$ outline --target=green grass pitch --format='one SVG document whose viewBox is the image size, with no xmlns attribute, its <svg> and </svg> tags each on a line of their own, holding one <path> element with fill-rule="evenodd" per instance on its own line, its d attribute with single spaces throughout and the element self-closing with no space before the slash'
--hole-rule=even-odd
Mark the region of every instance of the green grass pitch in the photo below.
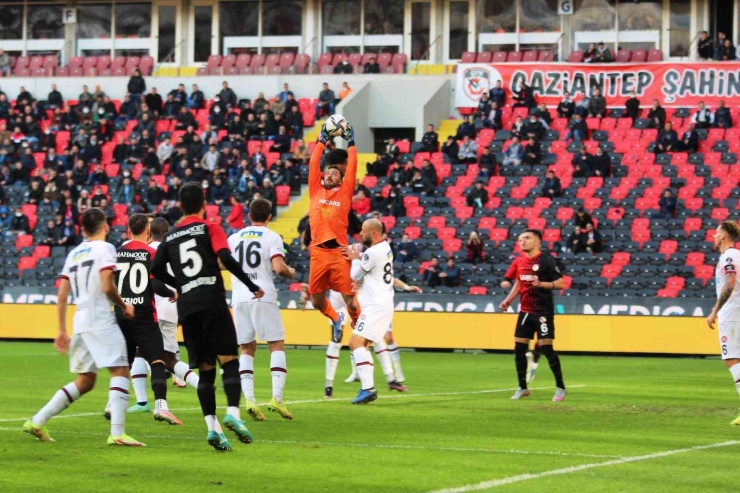
<svg viewBox="0 0 740 493">
<path fill-rule="evenodd" d="M 561 356 L 569 396 L 560 404 L 551 403 L 554 382 L 544 359 L 530 397 L 519 402 L 509 400 L 516 382 L 512 355 L 403 353 L 404 370 L 410 390 L 406 395 L 392 394 L 379 384 L 381 398 L 367 406 L 351 406 L 348 401 L 357 392 L 357 384 L 342 384 L 349 370 L 348 352 L 342 352 L 333 401 L 322 401 L 325 356 L 322 350 L 288 350 L 287 401 L 295 419 L 287 422 L 268 412 L 266 423 L 247 422 L 257 441 L 249 446 L 233 440 L 234 452 L 217 454 L 205 442 L 206 430 L 194 390 L 168 386 L 168 403 L 186 425 L 178 428 L 153 421 L 151 415 L 128 415 L 127 433 L 149 445 L 144 449 L 107 447 L 108 423 L 101 416 L 107 397 L 107 375 L 102 373 L 99 387 L 48 424 L 54 443 L 42 443 L 19 431 L 24 420 L 34 414 L 60 386 L 72 380 L 66 357 L 56 354 L 50 343 L 4 343 L 0 343 L 0 492 L 7 492 L 247 492 L 430 492 L 448 488 L 458 491 L 637 492 L 735 492 L 739 488 L 740 427 L 730 427 L 740 402 L 730 376 L 720 359 L 688 359 Z M 266 348 L 259 348 L 255 368 L 256 394 L 262 403 L 270 399 L 269 357 Z M 217 394 L 219 405 L 226 404 L 221 388 Z M 376 364 L 376 381 L 383 378 Z M 687 450 L 711 444 L 712 448 Z"/>
</svg>

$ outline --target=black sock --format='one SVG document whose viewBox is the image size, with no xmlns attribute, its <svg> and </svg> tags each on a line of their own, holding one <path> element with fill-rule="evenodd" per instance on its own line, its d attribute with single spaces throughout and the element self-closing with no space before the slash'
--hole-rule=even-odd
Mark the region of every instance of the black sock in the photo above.
<svg viewBox="0 0 740 493">
<path fill-rule="evenodd" d="M 235 407 L 239 407 L 241 395 L 241 385 L 239 371 L 239 364 L 238 360 L 231 360 L 221 366 L 223 370 L 222 380 L 224 389 L 227 399 L 228 406 Z"/>
<path fill-rule="evenodd" d="M 216 398 L 215 389 L 216 369 L 214 368 L 204 371 L 202 370 L 198 373 L 200 378 L 197 390 L 197 394 L 201 405 L 202 411 L 204 416 L 216 415 Z"/>
<path fill-rule="evenodd" d="M 515 345 L 515 361 L 519 385 L 520 389 L 527 389 L 526 376 L 527 362 L 526 355 L 528 348 L 528 344 L 516 342 Z"/>
<path fill-rule="evenodd" d="M 535 346 L 532 352 L 533 356 L 533 361 L 534 363 L 538 363 L 541 356 L 541 352 L 538 346 Z"/>
<path fill-rule="evenodd" d="M 166 378 L 165 374 L 166 370 L 164 364 L 161 362 L 150 364 L 151 370 L 151 386 L 156 400 L 166 400 L 167 388 Z"/>
<path fill-rule="evenodd" d="M 557 354 L 556 354 L 552 345 L 546 345 L 540 347 L 540 352 L 545 355 L 548 361 L 556 381 L 556 386 L 559 388 L 565 389 L 562 375 L 562 371 L 559 358 Z"/>
</svg>

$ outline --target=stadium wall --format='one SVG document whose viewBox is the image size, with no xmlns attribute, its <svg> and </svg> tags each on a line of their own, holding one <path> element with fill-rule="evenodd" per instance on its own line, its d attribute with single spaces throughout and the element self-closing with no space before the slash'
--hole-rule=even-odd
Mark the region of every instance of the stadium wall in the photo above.
<svg viewBox="0 0 740 493">
<path fill-rule="evenodd" d="M 714 355 L 718 353 L 716 332 L 708 329 L 702 317 L 659 317 L 558 315 L 556 319 L 556 338 L 558 351 L 585 352 Z M 512 314 L 452 313 L 414 313 L 396 312 L 394 319 L 394 336 L 402 347 L 425 348 L 508 350 L 512 348 L 513 329 L 517 316 Z M 3 304 L 0 308 L 0 339 L 54 339 L 57 330 L 56 305 Z M 327 345 L 329 329 L 325 318 L 315 310 L 306 311 L 286 309 L 282 311 L 286 329 L 286 343 L 293 345 Z M 68 326 L 70 330 L 74 307 L 72 305 L 68 313 Z M 345 331 L 345 344 L 349 339 L 349 331 Z"/>
</svg>

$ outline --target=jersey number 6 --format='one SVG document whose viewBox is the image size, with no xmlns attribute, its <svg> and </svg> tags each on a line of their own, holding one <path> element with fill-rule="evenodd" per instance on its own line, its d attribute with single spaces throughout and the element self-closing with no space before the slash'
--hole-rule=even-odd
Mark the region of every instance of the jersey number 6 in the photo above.
<svg viewBox="0 0 740 493">
<path fill-rule="evenodd" d="M 259 249 L 260 247 L 260 242 L 254 241 L 248 244 L 245 251 L 245 242 L 240 242 L 236 248 L 239 259 L 239 263 L 242 265 L 246 264 L 249 268 L 254 269 L 258 267 L 261 263 L 261 257 Z"/>
</svg>

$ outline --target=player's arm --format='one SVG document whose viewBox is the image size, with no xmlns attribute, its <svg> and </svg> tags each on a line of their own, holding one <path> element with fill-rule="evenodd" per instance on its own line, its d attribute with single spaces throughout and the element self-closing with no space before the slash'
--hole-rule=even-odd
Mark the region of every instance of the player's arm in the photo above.
<svg viewBox="0 0 740 493">
<path fill-rule="evenodd" d="M 71 285 L 67 277 L 62 276 L 58 290 L 57 297 L 58 333 L 54 341 L 54 346 L 56 350 L 65 355 L 69 347 L 69 338 L 66 327 L 66 316 L 68 304 L 68 299 L 71 292 Z"/>
<path fill-rule="evenodd" d="M 723 267 L 723 273 L 725 277 L 725 283 L 720 293 L 712 311 L 707 318 L 707 323 L 710 328 L 714 330 L 714 322 L 715 322 L 719 312 L 731 297 L 735 289 L 736 277 L 736 269 L 730 257 L 729 256 Z"/>
<path fill-rule="evenodd" d="M 348 160 L 343 183 L 343 187 L 349 189 L 353 194 L 356 183 L 358 162 L 357 150 L 355 144 L 354 130 L 348 122 L 348 128 L 343 137 L 348 141 Z"/>
<path fill-rule="evenodd" d="M 174 285 L 172 284 L 163 282 L 155 278 L 151 279 L 152 287 L 154 293 L 160 296 L 168 298 L 172 298 L 176 296 L 176 292 L 170 289 L 166 284 Z"/>
<path fill-rule="evenodd" d="M 409 285 L 400 280 L 401 279 L 394 278 L 393 283 L 394 288 L 404 290 L 402 291 L 409 292 L 416 292 L 421 293 L 422 291 L 420 287 L 414 286 Z"/>
<path fill-rule="evenodd" d="M 331 136 L 326 132 L 325 125 L 322 125 L 321 131 L 315 147 L 312 153 L 309 163 L 309 174 L 308 178 L 309 194 L 319 190 L 322 186 L 321 179 L 321 162 L 326 146 L 331 140 Z"/>
<path fill-rule="evenodd" d="M 509 294 L 505 299 L 500 305 L 500 309 L 503 311 L 507 311 L 511 304 L 516 298 L 519 294 L 520 288 L 520 282 L 517 278 Z"/>
<path fill-rule="evenodd" d="M 261 298 L 263 293 L 259 286 L 252 282 L 236 260 L 233 258 L 231 250 L 228 243 L 228 239 L 224 230 L 219 225 L 212 223 L 208 223 L 208 230 L 213 250 L 222 266 L 243 283 L 255 296 L 255 298 Z"/>
<path fill-rule="evenodd" d="M 176 287 L 177 283 L 175 277 L 170 274 L 167 267 L 169 260 L 168 256 L 169 252 L 163 241 L 159 246 L 150 265 L 150 273 L 155 279 Z"/>
<path fill-rule="evenodd" d="M 126 304 L 121 297 L 117 289 L 115 281 L 115 271 L 111 268 L 105 268 L 100 272 L 101 278 L 101 284 L 103 292 L 112 303 L 120 308 L 126 318 L 133 318 L 134 314 L 134 309 L 133 305 Z"/>
<path fill-rule="evenodd" d="M 272 257 L 271 261 L 274 272 L 280 276 L 289 279 L 293 279 L 295 275 L 295 268 L 290 267 L 286 264 L 283 256 L 279 255 Z"/>
<path fill-rule="evenodd" d="M 542 276 L 550 280 L 546 281 L 538 279 L 532 280 L 532 286 L 542 289 L 553 290 L 560 290 L 565 289 L 565 281 L 554 259 L 549 258 L 547 262 L 543 262 Z"/>
</svg>

